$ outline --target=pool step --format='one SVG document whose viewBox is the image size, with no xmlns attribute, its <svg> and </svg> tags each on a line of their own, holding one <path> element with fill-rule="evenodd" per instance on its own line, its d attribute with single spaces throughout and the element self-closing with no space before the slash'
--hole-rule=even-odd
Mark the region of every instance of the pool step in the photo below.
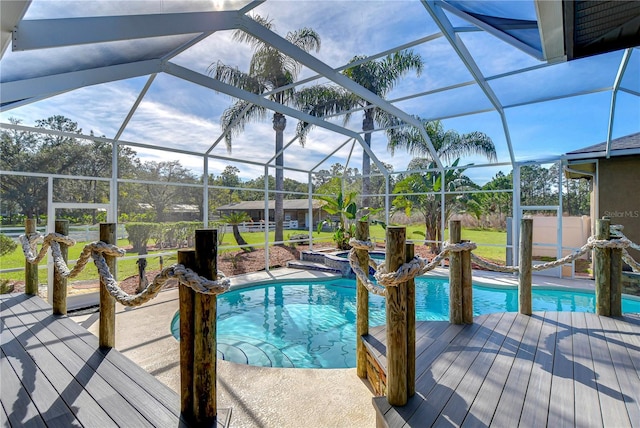
<svg viewBox="0 0 640 428">
<path fill-rule="evenodd" d="M 306 261 L 297 260 L 293 260 L 286 263 L 288 268 L 298 269 L 311 270 L 331 273 L 342 274 L 340 269 L 333 268 L 321 263 Z"/>
<path fill-rule="evenodd" d="M 271 344 L 255 338 L 244 336 L 238 336 L 220 335 L 217 340 L 217 354 L 220 359 L 237 363 L 265 367 L 281 367 L 290 368 L 295 367 L 290 360 L 281 350 Z"/>
</svg>

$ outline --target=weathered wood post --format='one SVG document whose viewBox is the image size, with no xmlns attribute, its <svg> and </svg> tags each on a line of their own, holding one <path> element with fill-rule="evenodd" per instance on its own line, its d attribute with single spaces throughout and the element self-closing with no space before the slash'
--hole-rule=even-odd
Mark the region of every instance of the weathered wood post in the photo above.
<svg viewBox="0 0 640 428">
<path fill-rule="evenodd" d="M 463 311 L 462 300 L 463 296 L 462 287 L 462 279 L 461 256 L 461 252 L 449 252 L 449 282 L 450 286 L 449 301 L 449 311 L 450 323 L 455 324 L 463 324 Z M 451 244 L 457 244 L 461 242 L 461 222 L 458 220 L 449 220 L 449 236 Z"/>
<path fill-rule="evenodd" d="M 193 417 L 193 383 L 194 339 L 193 333 L 195 292 L 189 287 L 179 283 L 179 303 L 180 325 L 180 362 L 181 396 L 181 411 L 190 421 Z M 177 262 L 192 270 L 196 269 L 196 263 L 195 250 L 191 249 L 182 249 L 178 251 L 178 257 Z"/>
<path fill-rule="evenodd" d="M 519 312 L 526 315 L 532 315 L 532 248 L 533 226 L 533 219 L 529 218 L 523 218 L 521 222 L 519 250 L 519 271 L 518 294 Z"/>
<path fill-rule="evenodd" d="M 115 347 L 115 300 L 107 290 L 104 279 L 100 277 L 100 309 L 99 332 L 99 346 L 111 348 Z M 99 233 L 100 241 L 109 244 L 117 244 L 116 231 L 116 223 L 101 223 Z M 104 258 L 114 279 L 117 278 L 116 273 L 116 260 L 115 256 L 103 254 Z"/>
<path fill-rule="evenodd" d="M 359 277 L 356 280 L 356 302 L 357 308 L 356 317 L 356 367 L 357 375 L 361 378 L 367 378 L 367 368 L 366 349 L 361 336 L 368 334 L 369 322 L 369 293 Z M 356 239 L 360 241 L 367 241 L 369 238 L 369 223 L 366 221 L 358 221 L 356 228 Z M 369 267 L 368 263 L 369 255 L 367 249 L 356 249 L 356 254 L 360 268 L 365 272 L 369 273 Z"/>
<path fill-rule="evenodd" d="M 387 399 L 389 404 L 401 406 L 406 404 L 408 399 L 407 378 L 407 313 L 406 282 L 395 286 L 386 287 L 387 360 Z M 387 244 L 385 260 L 387 272 L 395 272 L 405 261 L 405 247 L 406 227 L 388 226 L 387 231 Z"/>
<path fill-rule="evenodd" d="M 622 315 L 622 290 L 623 286 L 622 279 L 622 269 L 623 265 L 622 258 L 622 248 L 611 248 L 610 251 L 610 315 L 614 317 Z"/>
<path fill-rule="evenodd" d="M 67 277 L 62 277 L 56 269 L 54 274 L 53 285 L 53 315 L 67 315 Z M 69 220 L 55 220 L 55 232 L 65 236 L 68 236 L 69 224 Z M 63 243 L 59 243 L 61 255 L 66 265 L 68 259 L 68 246 Z"/>
<path fill-rule="evenodd" d="M 208 425 L 215 421 L 217 414 L 216 374 L 217 365 L 216 344 L 216 314 L 217 296 L 212 294 L 195 293 L 194 306 L 194 354 L 193 365 L 194 387 L 194 414 L 196 425 Z M 217 279 L 217 229 L 203 229 L 195 231 L 196 268 L 195 272 L 204 277 L 213 280 Z"/>
<path fill-rule="evenodd" d="M 611 250 L 607 248 L 596 248 L 594 250 L 594 270 L 595 282 L 596 312 L 598 315 L 611 316 L 611 283 L 610 279 L 611 267 Z M 606 217 L 596 220 L 596 240 L 608 240 L 610 237 L 610 219 Z"/>
<path fill-rule="evenodd" d="M 472 277 L 471 254 L 471 250 L 465 250 L 461 252 L 461 273 L 462 295 L 462 322 L 466 324 L 473 324 L 473 288 Z M 463 240 L 460 242 L 470 242 L 467 240 Z"/>
<path fill-rule="evenodd" d="M 415 286 L 415 280 L 411 279 L 406 282 L 407 322 L 407 391 L 408 397 L 415 395 L 415 386 L 416 370 L 415 366 L 416 360 L 416 350 L 415 346 L 416 338 L 416 309 Z M 407 243 L 405 250 L 405 262 L 408 263 L 414 258 L 415 252 L 414 243 Z"/>
<path fill-rule="evenodd" d="M 32 295 L 38 295 L 38 285 L 39 281 L 38 276 L 38 264 L 33 264 L 28 262 L 25 257 L 25 294 Z M 27 238 L 32 234 L 36 232 L 36 218 L 28 218 L 25 222 L 25 234 Z"/>
</svg>

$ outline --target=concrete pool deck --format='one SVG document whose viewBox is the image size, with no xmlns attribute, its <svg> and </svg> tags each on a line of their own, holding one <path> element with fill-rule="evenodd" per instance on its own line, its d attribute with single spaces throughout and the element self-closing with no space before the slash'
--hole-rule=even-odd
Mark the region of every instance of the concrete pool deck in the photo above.
<svg viewBox="0 0 640 428">
<path fill-rule="evenodd" d="M 231 427 L 375 427 L 375 411 L 372 405 L 373 394 L 367 385 L 357 377 L 355 369 L 286 369 L 249 366 L 218 360 L 218 408 L 232 408 Z M 126 308 L 118 304 L 116 308 L 116 349 L 177 392 L 180 388 L 179 365 L 179 343 L 171 336 L 170 323 L 178 307 L 178 289 L 164 291 L 153 300 L 138 308 Z M 239 286 L 272 280 L 284 281 L 302 279 L 333 278 L 338 277 L 332 274 L 283 268 L 267 272 L 260 272 L 231 278 L 232 286 Z M 534 275 L 533 284 L 593 289 L 593 280 L 570 280 Z M 479 282 L 497 285 L 517 285 L 517 276 L 492 272 L 474 271 L 474 279 Z M 71 316 L 71 318 L 94 334 L 98 332 L 98 313 Z M 448 271 L 444 269 L 437 269 L 436 274 L 446 276 Z"/>
</svg>

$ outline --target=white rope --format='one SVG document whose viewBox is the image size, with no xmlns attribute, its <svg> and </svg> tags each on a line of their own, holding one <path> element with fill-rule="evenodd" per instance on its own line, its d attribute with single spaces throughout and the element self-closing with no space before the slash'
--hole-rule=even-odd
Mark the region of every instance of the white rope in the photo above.
<svg viewBox="0 0 640 428">
<path fill-rule="evenodd" d="M 416 277 L 422 275 L 438 266 L 448 253 L 476 249 L 476 243 L 468 242 L 456 244 L 444 243 L 442 251 L 430 261 L 416 256 L 410 261 L 402 265 L 395 272 L 387 273 L 384 263 L 377 264 L 373 263 L 370 257 L 368 265 L 376 269 L 374 276 L 377 282 L 377 284 L 370 280 L 368 274 L 361 269 L 355 251 L 359 249 L 371 250 L 376 246 L 369 241 L 360 241 L 353 238 L 348 242 L 352 247 L 348 258 L 352 269 L 357 277 L 370 292 L 382 296 L 386 295 L 386 287 L 398 285 Z"/>
<path fill-rule="evenodd" d="M 633 257 L 628 253 L 627 249 L 622 249 L 622 257 L 623 261 L 629 265 L 634 272 L 640 272 L 640 263 L 633 259 Z M 624 225 L 610 225 L 610 232 L 612 236 L 616 236 L 621 238 L 628 239 L 623 233 Z M 640 245 L 633 242 L 629 240 L 629 248 L 636 249 L 634 250 L 640 251 Z"/>
<path fill-rule="evenodd" d="M 368 274 L 361 269 L 355 252 L 357 250 L 371 250 L 375 248 L 374 244 L 369 241 L 360 241 L 352 238 L 349 243 L 353 247 L 349 254 L 349 260 L 352 270 L 370 292 L 380 295 L 386 295 L 386 287 L 398 285 L 416 277 L 422 275 L 436 267 L 450 252 L 471 251 L 477 248 L 476 244 L 471 242 L 452 244 L 445 242 L 442 251 L 430 261 L 417 257 L 399 267 L 395 272 L 387 272 L 385 264 L 376 265 L 369 256 L 369 265 L 376 269 L 374 276 L 378 284 L 370 280 Z M 623 249 L 623 259 L 636 272 L 640 271 L 640 264 L 631 258 L 626 248 L 640 248 L 623 235 L 620 228 L 615 228 L 615 233 L 621 237 L 607 240 L 598 240 L 592 236 L 588 238 L 588 242 L 579 249 L 564 257 L 557 260 L 532 266 L 532 271 L 540 271 L 560 266 L 575 260 L 586 253 L 595 248 Z M 519 266 L 503 266 L 482 259 L 471 252 L 471 259 L 477 264 L 487 269 L 500 272 L 510 273 L 519 272 Z"/>
<path fill-rule="evenodd" d="M 636 273 L 640 272 L 640 263 L 634 260 L 632 256 L 630 255 L 626 249 L 622 249 L 622 257 L 623 261 L 629 265 L 632 269 Z"/>
<path fill-rule="evenodd" d="M 21 244 L 25 258 L 30 264 L 38 264 L 44 257 L 49 247 L 53 247 L 55 245 L 59 248 L 58 243 L 62 243 L 72 247 L 76 242 L 72 239 L 57 233 L 50 233 L 44 236 L 37 232 L 27 235 L 20 235 L 18 239 Z M 37 250 L 37 245 L 42 242 L 42 246 L 39 252 Z"/>
<path fill-rule="evenodd" d="M 101 279 L 110 295 L 114 297 L 116 301 L 126 306 L 138 306 L 143 304 L 156 297 L 168 280 L 175 279 L 181 284 L 188 286 L 197 292 L 204 294 L 217 295 L 226 292 L 230 286 L 230 281 L 224 274 L 218 272 L 219 279 L 215 280 L 209 280 L 201 276 L 180 264 L 175 264 L 162 270 L 146 288 L 139 293 L 132 295 L 128 294 L 120 287 L 110 271 L 102 252 L 93 250 L 91 255 L 98 270 Z"/>
</svg>

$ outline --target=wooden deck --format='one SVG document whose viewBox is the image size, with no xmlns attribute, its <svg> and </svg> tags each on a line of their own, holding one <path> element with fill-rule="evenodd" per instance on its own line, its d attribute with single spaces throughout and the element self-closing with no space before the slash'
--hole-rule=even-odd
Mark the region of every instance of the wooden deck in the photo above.
<svg viewBox="0 0 640 428">
<path fill-rule="evenodd" d="M 117 351 L 100 349 L 96 337 L 66 317 L 56 317 L 51 314 L 51 307 L 40 298 L 14 294 L 0 296 L 0 376 L 2 380 L 0 390 L 0 426 L 5 427 L 71 427 L 75 426 L 96 427 L 175 427 L 188 426 L 180 414 L 180 401 L 177 394 Z M 230 411 L 226 410 L 218 414 L 218 426 L 228 426 Z"/>
<path fill-rule="evenodd" d="M 590 313 L 546 312 L 527 316 L 515 313 L 500 313 L 476 317 L 473 325 L 451 325 L 447 322 L 418 322 L 416 334 L 416 393 L 404 407 L 391 407 L 384 396 L 373 398 L 379 427 L 480 426 L 510 427 L 557 426 L 586 427 L 640 427 L 640 314 L 627 314 L 620 318 L 600 317 Z M 385 327 L 376 327 L 364 338 L 369 352 L 385 367 L 387 362 L 384 357 L 386 336 Z"/>
</svg>

